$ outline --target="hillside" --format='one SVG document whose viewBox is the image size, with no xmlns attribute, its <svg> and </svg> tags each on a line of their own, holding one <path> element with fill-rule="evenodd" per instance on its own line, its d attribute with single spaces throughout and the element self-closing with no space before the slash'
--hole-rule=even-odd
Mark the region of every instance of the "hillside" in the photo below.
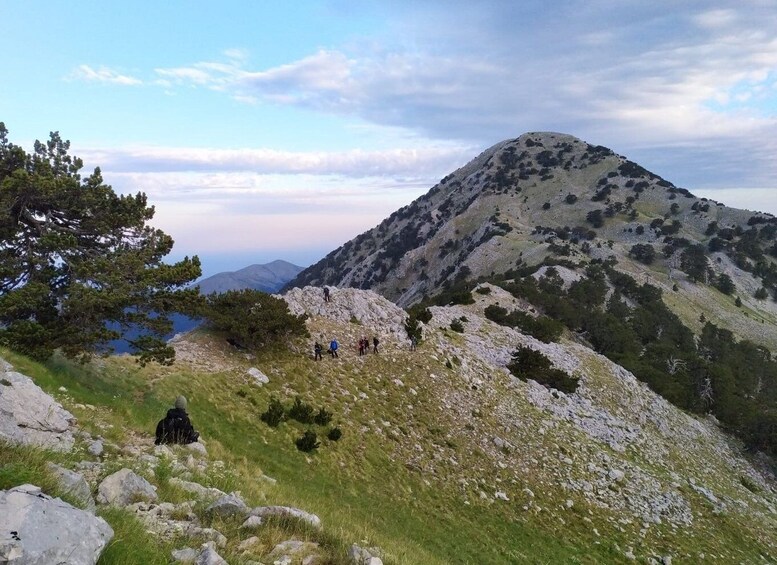
<svg viewBox="0 0 777 565">
<path fill-rule="evenodd" d="M 671 292 L 677 284 L 678 295 L 666 299 L 689 327 L 698 328 L 700 311 L 710 320 L 732 328 L 738 335 L 771 348 L 777 347 L 777 305 L 769 298 L 777 293 L 777 217 L 728 207 L 710 200 L 696 197 L 603 146 L 595 146 L 568 135 L 553 133 L 529 133 L 497 144 L 445 178 L 417 200 L 393 213 L 376 227 L 351 240 L 299 274 L 288 286 L 329 285 L 371 289 L 406 307 L 458 283 L 508 274 L 517 267 L 565 261 L 582 264 L 612 258 L 620 269 Z M 734 287 L 726 297 L 715 287 L 721 274 L 730 277 Z M 734 308 L 735 296 L 741 299 L 744 308 Z"/>
<path fill-rule="evenodd" d="M 270 293 L 276 292 L 300 273 L 303 268 L 282 260 L 276 260 L 266 264 L 255 264 L 233 272 L 223 272 L 200 280 L 196 284 L 202 294 L 221 293 L 232 290 L 252 289 Z"/>
<path fill-rule="evenodd" d="M 191 496 L 169 485 L 180 479 L 239 493 L 249 505 L 290 505 L 321 517 L 322 531 L 282 521 L 249 532 L 238 528 L 240 522 L 207 517 L 202 501 L 189 506 L 199 524 L 224 532 L 227 542 L 217 550 L 229 563 L 274 562 L 270 554 L 282 542 L 311 542 L 319 545 L 287 560 L 296 565 L 314 553 L 321 563 L 354 563 L 347 555 L 352 543 L 369 548 L 387 564 L 500 563 L 573 563 L 672 562 L 765 563 L 777 561 L 777 483 L 766 459 L 748 457 L 738 443 L 722 433 L 714 419 L 692 416 L 673 407 L 626 371 L 564 333 L 558 343 L 544 343 L 515 329 L 495 324 L 483 315 L 488 306 L 525 309 L 526 303 L 494 285 L 484 285 L 472 294 L 474 304 L 433 307 L 418 351 L 410 351 L 402 329 L 405 312 L 373 292 L 333 288 L 331 302 L 323 303 L 321 288 L 296 289 L 285 295 L 292 311 L 309 313 L 310 340 L 294 341 L 291 348 L 248 355 L 230 348 L 223 340 L 201 329 L 173 341 L 178 359 L 172 367 L 139 367 L 126 357 L 108 358 L 83 368 L 56 359 L 46 368 L 5 352 L 17 370 L 30 375 L 79 419 L 74 453 L 58 459 L 67 466 L 93 469 L 92 485 L 122 466 L 130 466 L 157 486 L 161 501 L 171 502 L 177 516 Z M 177 394 L 187 395 L 193 421 L 202 434 L 208 457 L 175 451 L 172 465 L 160 462 L 151 445 L 154 424 Z M 554 366 L 579 379 L 576 392 L 568 394 L 515 378 L 505 367 L 519 345 L 544 353 Z M 142 525 L 131 537 L 119 534 L 109 547 L 119 559 L 102 563 L 166 563 L 171 550 L 194 544 L 186 535 L 169 537 L 147 536 Z M 326 407 L 344 436 L 336 442 L 322 438 L 326 429 L 289 420 L 272 429 L 258 418 L 274 397 L 289 408 L 296 397 L 315 408 Z M 3 446 L 0 489 L 21 479 L 16 448 Z M 340 340 L 340 359 L 312 360 L 312 340 Z M 309 455 L 296 450 L 294 440 L 307 428 L 317 430 L 322 446 Z M 380 353 L 359 357 L 354 346 L 361 336 L 380 338 Z M 98 505 L 98 512 L 118 530 L 117 514 Z M 98 435 L 107 445 L 99 457 L 88 450 Z M 150 506 L 131 511 L 145 521 Z M 133 558 L 134 547 L 144 547 L 142 562 Z M 255 379 L 256 369 L 268 377 L 264 385 Z"/>
</svg>

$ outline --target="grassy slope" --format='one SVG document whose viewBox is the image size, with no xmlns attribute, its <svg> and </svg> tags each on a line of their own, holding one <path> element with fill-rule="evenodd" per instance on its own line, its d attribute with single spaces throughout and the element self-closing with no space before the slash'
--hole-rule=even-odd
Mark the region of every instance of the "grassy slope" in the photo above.
<svg viewBox="0 0 777 565">
<path fill-rule="evenodd" d="M 746 562 L 757 562 L 771 550 L 759 541 L 766 533 L 737 514 L 718 516 L 696 492 L 684 492 L 694 505 L 695 526 L 676 530 L 665 523 L 639 536 L 640 523 L 617 523 L 618 513 L 587 504 L 585 500 L 560 490 L 553 478 L 559 462 L 546 454 L 580 448 L 576 459 L 603 449 L 572 428 L 560 426 L 546 436 L 537 432 L 543 417 L 500 378 L 465 355 L 463 336 L 449 331 L 438 331 L 415 354 L 384 341 L 385 352 L 361 358 L 345 349 L 339 360 L 312 361 L 304 352 L 268 351 L 251 360 L 225 351 L 205 332 L 190 338 L 221 359 L 223 369 L 213 373 L 183 362 L 171 367 L 138 367 L 128 358 L 101 359 L 85 369 L 60 361 L 43 367 L 3 351 L 9 361 L 72 409 L 84 427 L 121 445 L 130 435 L 150 437 L 157 421 L 177 394 L 187 395 L 193 420 L 205 439 L 212 459 L 224 460 L 229 473 L 208 480 L 223 490 L 240 489 L 250 504 L 287 504 L 313 512 L 321 516 L 327 537 L 322 540 L 336 564 L 352 542 L 382 547 L 385 563 L 598 563 L 623 561 L 623 550 L 636 544 L 635 553 L 695 556 L 704 551 Z M 306 427 L 292 421 L 272 430 L 258 419 L 272 395 L 289 404 L 297 396 L 332 411 L 345 436 L 337 443 L 324 440 L 318 452 L 309 456 L 296 450 L 292 442 Z M 312 334 L 338 335 L 346 345 L 364 330 L 354 323 L 339 327 L 325 320 L 311 320 Z M 133 561 L 131 550 L 142 531 L 114 542 L 110 563 L 152 562 L 148 556 Z M 491 437 L 514 432 L 512 449 L 501 461 L 487 453 Z M 483 375 L 489 383 L 475 392 L 461 377 L 461 363 Z M 270 384 L 260 389 L 249 383 L 244 370 L 254 365 L 270 376 Z M 171 546 L 148 540 L 143 545 L 163 562 Z M 266 546 L 285 538 L 283 527 L 264 533 Z M 522 415 L 521 428 L 510 432 L 504 427 L 511 413 Z M 510 502 L 494 500 L 494 490 L 508 491 Z M 263 473 L 278 480 L 275 486 L 256 479 Z M 522 494 L 527 487 L 536 494 L 530 501 Z M 5 471 L 6 485 L 13 481 L 13 471 Z M 592 375 L 603 371 L 594 364 L 588 370 Z M 564 509 L 565 500 L 572 499 L 574 507 Z M 61 385 L 68 389 L 65 396 L 57 390 Z"/>
</svg>

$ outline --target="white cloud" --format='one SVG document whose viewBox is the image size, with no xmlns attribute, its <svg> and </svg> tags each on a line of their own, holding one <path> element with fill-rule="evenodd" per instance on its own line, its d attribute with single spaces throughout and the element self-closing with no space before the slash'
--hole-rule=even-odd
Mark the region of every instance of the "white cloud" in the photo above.
<svg viewBox="0 0 777 565">
<path fill-rule="evenodd" d="M 96 82 L 129 86 L 141 85 L 142 81 L 137 78 L 119 73 L 119 72 L 104 66 L 95 69 L 88 65 L 82 64 L 72 71 L 68 77 L 71 80 L 80 80 L 90 82 Z"/>
<path fill-rule="evenodd" d="M 103 170 L 117 172 L 151 171 L 156 172 L 185 171 L 250 171 L 257 174 L 292 174 L 337 175 L 355 178 L 372 177 L 426 177 L 432 174 L 446 174 L 454 168 L 462 165 L 473 156 L 474 148 L 470 146 L 431 143 L 427 148 L 400 148 L 371 151 L 357 149 L 339 152 L 298 152 L 267 149 L 236 149 L 153 147 L 130 147 L 110 150 L 85 148 L 79 150 L 81 157 L 88 163 L 99 163 Z"/>
</svg>

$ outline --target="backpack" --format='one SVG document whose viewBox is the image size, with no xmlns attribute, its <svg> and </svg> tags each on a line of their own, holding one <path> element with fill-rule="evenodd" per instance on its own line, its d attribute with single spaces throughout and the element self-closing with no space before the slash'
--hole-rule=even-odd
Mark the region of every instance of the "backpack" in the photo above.
<svg viewBox="0 0 777 565">
<path fill-rule="evenodd" d="M 338 344 L 336 340 L 333 340 L 330 345 L 330 349 L 334 351 L 336 351 L 338 348 Z"/>
</svg>

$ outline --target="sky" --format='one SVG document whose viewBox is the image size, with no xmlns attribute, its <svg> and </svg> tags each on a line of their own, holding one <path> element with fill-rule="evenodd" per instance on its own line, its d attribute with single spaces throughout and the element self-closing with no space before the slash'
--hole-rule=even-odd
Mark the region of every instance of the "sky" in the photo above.
<svg viewBox="0 0 777 565">
<path fill-rule="evenodd" d="M 239 1 L 151 1 L 117 2 L 0 0 L 4 54 L 0 61 L 0 115 L 14 143 L 28 148 L 54 130 L 71 142 L 71 152 L 84 160 L 87 171 L 99 166 L 106 182 L 120 193 L 144 192 L 157 211 L 153 223 L 176 241 L 171 260 L 198 254 L 206 276 L 280 258 L 306 267 L 427 191 L 439 180 L 497 142 L 531 131 L 557 131 L 612 149 L 677 185 L 732 206 L 777 213 L 777 0 L 702 1 L 698 0 L 547 0 Z"/>
</svg>

